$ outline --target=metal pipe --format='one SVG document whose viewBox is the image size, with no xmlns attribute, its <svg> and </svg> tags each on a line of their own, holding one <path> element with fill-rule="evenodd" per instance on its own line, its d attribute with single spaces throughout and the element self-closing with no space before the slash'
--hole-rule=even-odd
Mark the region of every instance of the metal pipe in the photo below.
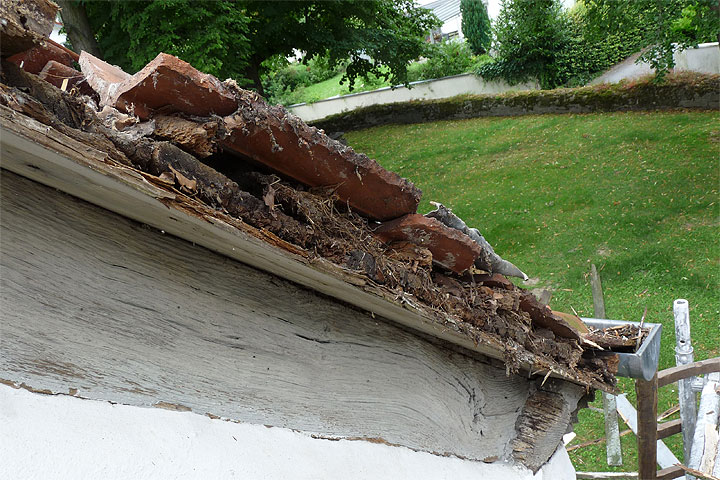
<svg viewBox="0 0 720 480">
<path fill-rule="evenodd" d="M 683 444 L 684 448 L 684 462 L 687 466 L 690 461 L 691 448 L 694 436 L 697 415 L 696 394 L 693 388 L 694 377 L 690 377 L 678 381 L 678 392 L 680 412 L 682 423 Z M 673 308 L 675 323 L 676 346 L 675 350 L 676 365 L 685 365 L 694 362 L 694 352 L 691 344 L 688 300 L 678 298 L 674 303 Z"/>
</svg>

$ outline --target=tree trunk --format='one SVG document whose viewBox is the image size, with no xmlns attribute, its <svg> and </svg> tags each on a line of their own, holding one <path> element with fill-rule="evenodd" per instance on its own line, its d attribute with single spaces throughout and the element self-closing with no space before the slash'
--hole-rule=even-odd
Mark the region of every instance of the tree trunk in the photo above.
<svg viewBox="0 0 720 480">
<path fill-rule="evenodd" d="M 261 61 L 255 61 L 255 59 L 251 59 L 249 64 L 244 73 L 246 78 L 252 81 L 252 88 L 256 91 L 265 98 L 264 91 L 260 77 L 259 68 Z"/>
<path fill-rule="evenodd" d="M 101 59 L 102 55 L 89 24 L 85 8 L 80 2 L 69 0 L 56 0 L 61 8 L 61 17 L 73 48 L 78 54 L 83 50 Z"/>
</svg>

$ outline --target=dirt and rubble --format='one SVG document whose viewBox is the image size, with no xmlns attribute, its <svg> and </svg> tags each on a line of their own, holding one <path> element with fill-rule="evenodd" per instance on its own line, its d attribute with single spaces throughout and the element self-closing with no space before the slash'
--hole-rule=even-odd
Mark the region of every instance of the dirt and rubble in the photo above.
<svg viewBox="0 0 720 480">
<path fill-rule="evenodd" d="M 650 332 L 650 328 L 641 328 L 634 325 L 627 324 L 599 329 L 595 329 L 591 328 L 588 334 L 583 337 L 588 341 L 594 342 L 600 347 L 613 352 L 632 353 L 636 352 Z"/>
<path fill-rule="evenodd" d="M 470 268 L 484 253 L 465 234 L 434 219 L 415 214 L 421 192 L 409 182 L 304 123 L 280 107 L 270 107 L 256 94 L 242 90 L 229 81 L 220 88 L 204 74 L 196 74 L 215 93 L 222 93 L 225 117 L 194 107 L 160 108 L 142 97 L 153 92 L 148 83 L 171 84 L 176 72 L 163 79 L 162 69 L 179 63 L 165 56 L 143 70 L 137 88 L 129 84 L 87 96 L 79 87 L 64 91 L 3 59 L 0 104 L 33 118 L 107 154 L 113 161 L 138 169 L 154 184 L 194 199 L 276 237 L 296 253 L 328 260 L 344 269 L 362 275 L 387 294 L 413 302 L 433 313 L 441 324 L 450 318 L 464 323 L 470 336 L 484 335 L 502 343 L 508 372 L 518 372 L 520 353 L 532 353 L 536 371 L 547 371 L 559 366 L 573 372 L 581 383 L 612 389 L 618 357 L 588 346 L 578 331 L 529 293 L 496 273 L 479 274 Z M 392 222 L 402 222 L 408 215 L 420 217 L 430 235 L 440 238 L 444 254 L 431 242 L 418 241 L 418 235 L 391 235 Z M 476 252 L 460 266 L 447 258 L 469 251 Z M 96 78 L 84 86 L 101 85 L 107 90 L 107 81 L 95 68 Z M 184 78 L 195 78 L 196 73 L 182 65 Z M 134 77 L 111 72 L 126 83 Z M 238 106 L 228 114 L 226 104 L 234 102 Z M 139 102 L 141 115 L 128 98 Z M 200 102 L 208 103 L 204 92 Z"/>
</svg>

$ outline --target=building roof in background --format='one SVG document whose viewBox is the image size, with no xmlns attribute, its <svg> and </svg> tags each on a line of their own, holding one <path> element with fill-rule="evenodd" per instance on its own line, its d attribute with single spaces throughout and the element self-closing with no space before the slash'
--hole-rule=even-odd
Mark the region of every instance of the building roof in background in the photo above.
<svg viewBox="0 0 720 480">
<path fill-rule="evenodd" d="M 425 8 L 433 11 L 434 14 L 443 22 L 455 17 L 460 16 L 460 0 L 437 0 L 422 6 Z"/>
</svg>

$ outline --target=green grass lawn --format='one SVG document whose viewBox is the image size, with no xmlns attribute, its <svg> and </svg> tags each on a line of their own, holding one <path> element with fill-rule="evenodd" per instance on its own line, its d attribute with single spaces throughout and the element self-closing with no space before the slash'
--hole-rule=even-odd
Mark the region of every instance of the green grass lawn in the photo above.
<svg viewBox="0 0 720 480">
<path fill-rule="evenodd" d="M 362 77 L 358 78 L 355 83 L 352 92 L 350 91 L 347 83 L 339 84 L 343 74 L 339 74 L 324 81 L 306 87 L 302 86 L 287 95 L 286 104 L 303 103 L 311 103 L 335 96 L 374 90 L 384 87 L 389 86 L 391 82 L 379 80 L 373 77 L 370 83 Z M 420 63 L 413 63 L 407 68 L 411 75 L 419 69 Z"/>
<path fill-rule="evenodd" d="M 386 126 L 345 134 L 351 146 L 412 181 L 424 191 L 421 213 L 431 209 L 429 201 L 441 201 L 472 226 L 479 228 L 498 253 L 554 292 L 550 306 L 563 311 L 576 310 L 582 316 L 593 316 L 589 274 L 591 262 L 597 265 L 602 279 L 608 318 L 638 322 L 647 306 L 647 321 L 663 323 L 660 369 L 675 365 L 672 302 L 679 297 L 690 300 L 692 337 L 696 360 L 720 355 L 720 113 L 669 113 L 622 113 L 579 115 L 552 115 L 477 119 L 402 126 Z M 605 464 L 605 443 L 576 450 L 570 454 L 578 471 L 637 471 L 635 437 L 631 434 L 623 437 L 624 466 L 613 468 Z M 586 408 L 580 415 L 575 444 L 604 436 L 603 415 Z M 678 403 L 675 385 L 660 389 L 659 413 Z M 666 441 L 682 461 L 681 434 Z M 635 403 L 633 382 L 621 378 L 620 386 Z M 593 406 L 602 407 L 599 393 Z"/>
</svg>

